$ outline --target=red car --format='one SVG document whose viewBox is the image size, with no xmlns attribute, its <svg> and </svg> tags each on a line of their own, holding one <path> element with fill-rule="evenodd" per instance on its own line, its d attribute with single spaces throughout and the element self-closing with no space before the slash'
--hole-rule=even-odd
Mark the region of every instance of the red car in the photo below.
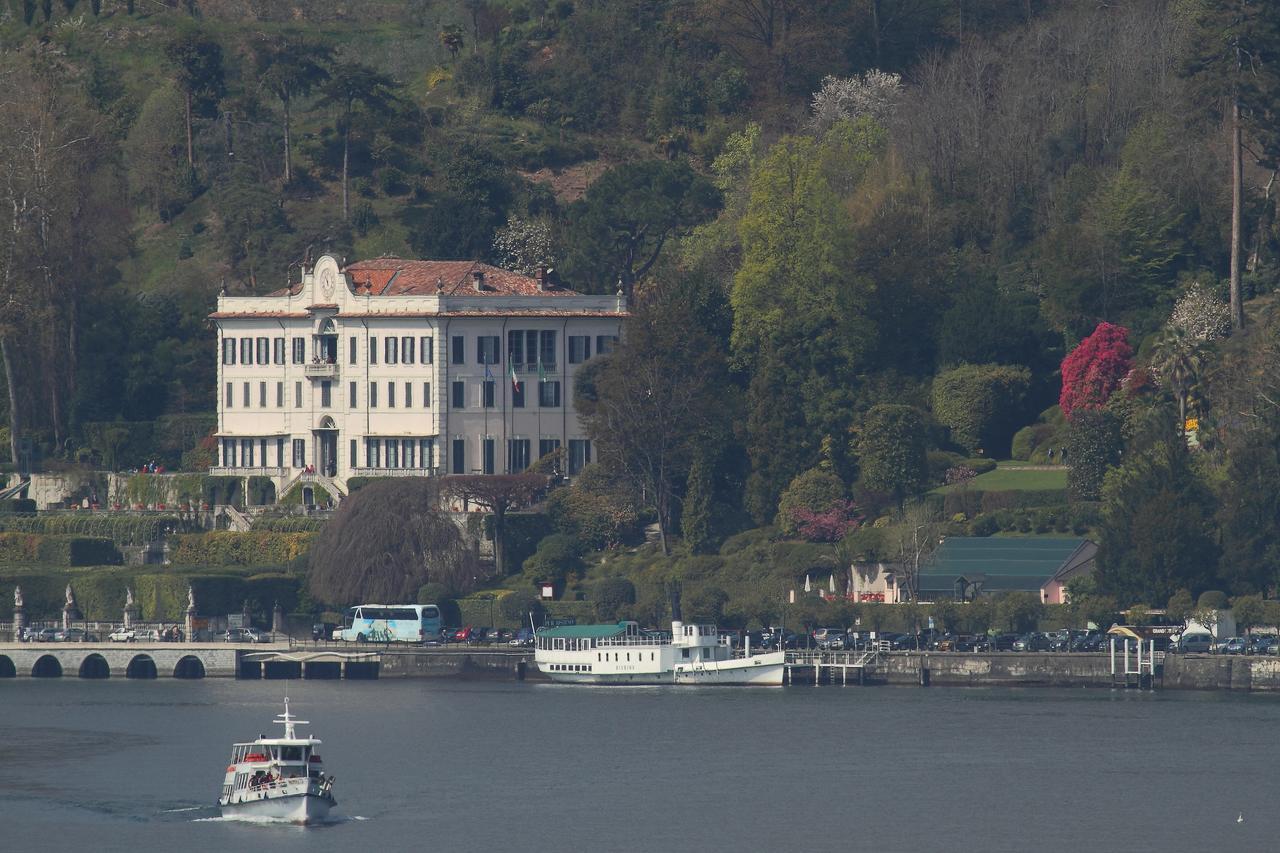
<svg viewBox="0 0 1280 853">
<path fill-rule="evenodd" d="M 450 637 L 450 642 L 459 643 L 470 643 L 476 641 L 475 632 L 472 626 L 465 626 L 455 630 Z"/>
</svg>

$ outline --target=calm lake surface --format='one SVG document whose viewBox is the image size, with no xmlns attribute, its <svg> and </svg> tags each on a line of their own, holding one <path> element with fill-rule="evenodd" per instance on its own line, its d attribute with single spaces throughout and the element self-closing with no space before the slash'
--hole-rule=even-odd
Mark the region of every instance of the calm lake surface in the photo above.
<svg viewBox="0 0 1280 853">
<path fill-rule="evenodd" d="M 1280 832 L 1280 807 L 1276 791 L 1280 697 L 1102 691 L 795 687 L 780 690 L 579 688 L 538 684 L 417 681 L 289 683 L 291 704 L 325 743 L 326 770 L 336 775 L 339 823 L 313 829 L 218 820 L 214 803 L 233 742 L 270 731 L 287 684 L 279 681 L 89 682 L 73 679 L 0 682 L 0 850 L 166 850 L 442 850 L 451 853 L 645 851 L 1179 851 L 1275 849 Z"/>
</svg>

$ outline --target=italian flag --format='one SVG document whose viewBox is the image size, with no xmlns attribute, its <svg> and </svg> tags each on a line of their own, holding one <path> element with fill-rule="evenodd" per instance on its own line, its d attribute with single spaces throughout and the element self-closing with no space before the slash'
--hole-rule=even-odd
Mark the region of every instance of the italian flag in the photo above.
<svg viewBox="0 0 1280 853">
<path fill-rule="evenodd" d="M 519 384 L 516 374 L 514 362 L 509 359 L 508 363 L 509 365 L 509 374 L 513 393 L 517 393 Z"/>
</svg>

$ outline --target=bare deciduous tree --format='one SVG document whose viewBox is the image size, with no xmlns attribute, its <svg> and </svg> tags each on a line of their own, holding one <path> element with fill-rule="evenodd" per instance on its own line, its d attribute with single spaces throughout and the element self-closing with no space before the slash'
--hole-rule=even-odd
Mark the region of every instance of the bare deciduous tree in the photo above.
<svg viewBox="0 0 1280 853">
<path fill-rule="evenodd" d="M 550 478 L 541 474 L 524 473 L 509 475 L 457 475 L 446 477 L 444 484 L 446 494 L 457 499 L 474 503 L 490 512 L 493 518 L 495 570 L 500 577 L 506 575 L 504 535 L 507 515 L 511 511 L 527 507 L 537 499 L 547 487 Z"/>
</svg>

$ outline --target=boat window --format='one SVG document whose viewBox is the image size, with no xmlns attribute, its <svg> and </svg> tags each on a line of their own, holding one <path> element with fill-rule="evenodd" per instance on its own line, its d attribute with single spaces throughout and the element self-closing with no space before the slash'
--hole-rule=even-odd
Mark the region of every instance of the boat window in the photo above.
<svg viewBox="0 0 1280 853">
<path fill-rule="evenodd" d="M 687 660 L 690 656 L 690 652 L 688 648 L 682 650 L 682 657 Z"/>
<path fill-rule="evenodd" d="M 281 760 L 288 761 L 299 761 L 303 760 L 302 747 L 296 746 L 286 746 L 281 748 Z"/>
<path fill-rule="evenodd" d="M 631 655 L 630 652 L 626 652 L 626 659 L 629 663 L 631 659 Z"/>
</svg>

